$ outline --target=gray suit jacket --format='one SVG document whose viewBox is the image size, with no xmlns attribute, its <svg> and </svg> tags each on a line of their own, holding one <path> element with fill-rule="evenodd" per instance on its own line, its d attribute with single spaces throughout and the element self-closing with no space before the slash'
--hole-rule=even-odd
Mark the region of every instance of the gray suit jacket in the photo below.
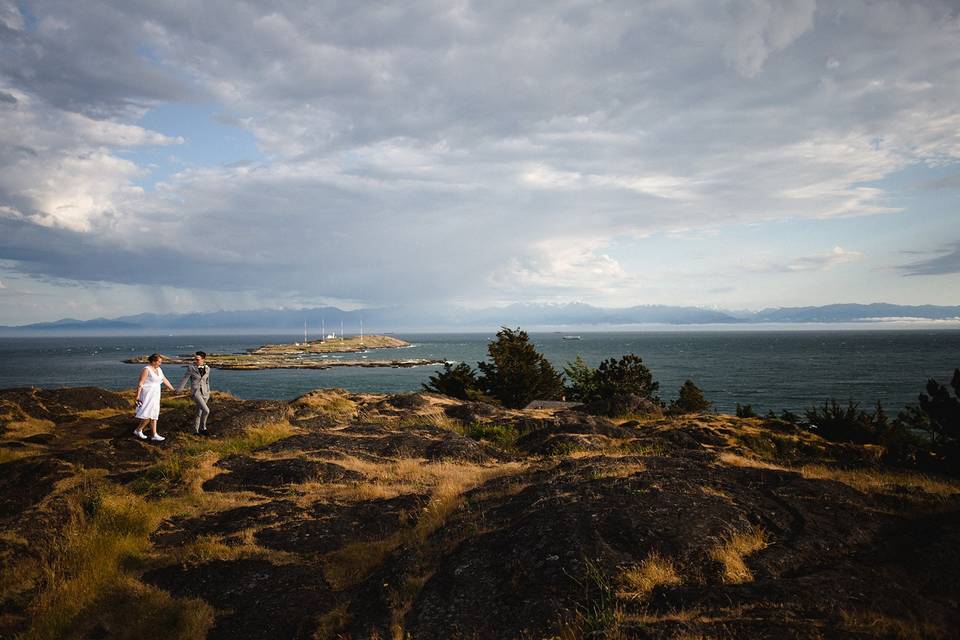
<svg viewBox="0 0 960 640">
<path fill-rule="evenodd" d="M 177 392 L 183 391 L 189 382 L 193 394 L 198 392 L 204 397 L 209 397 L 210 392 L 209 381 L 211 369 L 210 365 L 205 365 L 205 371 L 202 376 L 198 368 L 195 364 L 189 364 L 184 377 L 177 388 Z"/>
</svg>

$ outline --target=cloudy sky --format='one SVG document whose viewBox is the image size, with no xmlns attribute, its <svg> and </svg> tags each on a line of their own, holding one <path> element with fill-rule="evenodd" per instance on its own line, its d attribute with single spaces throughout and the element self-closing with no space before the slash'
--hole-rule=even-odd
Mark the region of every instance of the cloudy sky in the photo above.
<svg viewBox="0 0 960 640">
<path fill-rule="evenodd" d="M 960 304 L 960 6 L 957 2 L 814 0 L 472 2 L 461 0 L 387 2 L 171 0 L 0 0 L 0 324 L 139 313 L 296 306 L 467 305 L 578 301 L 600 305 L 681 304 L 735 309 L 849 302 Z"/>
</svg>

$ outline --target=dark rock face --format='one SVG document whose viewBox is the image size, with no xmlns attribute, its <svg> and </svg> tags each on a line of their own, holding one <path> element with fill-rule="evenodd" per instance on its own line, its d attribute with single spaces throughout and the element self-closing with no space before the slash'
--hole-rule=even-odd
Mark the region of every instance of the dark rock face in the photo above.
<svg viewBox="0 0 960 640">
<path fill-rule="evenodd" d="M 4 496 L 0 504 L 0 518 L 6 518 L 20 515 L 27 509 L 43 500 L 52 490 L 57 481 L 72 475 L 70 466 L 56 459 L 26 458 L 0 464 L 0 495 Z"/>
<path fill-rule="evenodd" d="M 218 475 L 204 483 L 203 488 L 208 491 L 252 491 L 269 495 L 286 492 L 288 485 L 313 481 L 338 482 L 363 479 L 363 475 L 335 464 L 297 458 L 274 460 L 260 460 L 243 456 L 233 456 L 216 464 L 217 466 L 231 472 Z"/>
<path fill-rule="evenodd" d="M 248 429 L 284 421 L 288 411 L 287 404 L 279 401 L 246 401 L 229 398 L 215 398 L 210 405 L 211 412 L 207 425 L 209 430 L 216 435 L 224 435 L 229 436 L 241 434 Z M 195 409 L 191 407 L 181 411 L 184 415 L 179 422 L 184 425 L 184 430 L 192 431 Z"/>
<path fill-rule="evenodd" d="M 200 597 L 227 613 L 221 614 L 207 636 L 208 640 L 234 640 L 238 638 L 272 640 L 278 638 L 312 640 L 317 625 L 316 618 L 331 606 L 333 597 L 320 572 L 312 567 L 296 565 L 275 565 L 265 560 L 216 561 L 193 567 L 172 566 L 149 572 L 143 576 L 143 581 L 163 588 L 178 596 Z"/>
<path fill-rule="evenodd" d="M 229 542 L 233 536 L 246 529 L 268 526 L 292 518 L 301 517 L 305 511 L 288 500 L 274 500 L 268 502 L 247 506 L 239 507 L 197 517 L 177 517 L 163 523 L 150 539 L 160 547 L 174 547 L 190 542 L 201 536 L 219 535 Z"/>
<path fill-rule="evenodd" d="M 347 506 L 343 505 L 315 504 L 302 519 L 263 529 L 256 534 L 257 541 L 268 548 L 291 552 L 326 553 L 342 547 L 351 542 L 385 537 L 414 522 L 426 501 L 426 496 L 405 495 L 390 499 L 366 501 Z"/>
<path fill-rule="evenodd" d="M 516 447 L 525 453 L 535 455 L 549 455 L 576 450 L 595 451 L 605 450 L 614 440 L 625 440 L 638 437 L 636 431 L 614 425 L 606 419 L 575 412 L 565 412 L 558 415 L 550 425 L 540 422 L 534 423 L 533 428 L 517 440 Z"/>
<path fill-rule="evenodd" d="M 484 422 L 505 412 L 492 405 L 480 402 L 471 402 L 452 406 L 445 408 L 445 413 L 449 416 L 460 420 L 467 423 Z"/>
<path fill-rule="evenodd" d="M 292 436 L 266 447 L 264 451 L 274 453 L 289 451 L 302 451 L 317 452 L 327 450 L 337 451 L 356 456 L 372 456 L 376 458 L 424 458 L 431 461 L 458 460 L 477 462 L 501 461 L 512 459 L 511 455 L 488 445 L 446 430 L 427 425 L 398 429 L 383 425 L 372 425 L 358 424 L 334 431 L 316 432 Z"/>
<path fill-rule="evenodd" d="M 57 421 L 68 420 L 80 412 L 110 409 L 132 409 L 132 402 L 121 394 L 94 387 L 78 387 L 61 389 L 45 389 L 29 388 L 0 390 L 0 405 L 5 404 L 18 407 L 27 415 L 34 418 Z"/>
</svg>

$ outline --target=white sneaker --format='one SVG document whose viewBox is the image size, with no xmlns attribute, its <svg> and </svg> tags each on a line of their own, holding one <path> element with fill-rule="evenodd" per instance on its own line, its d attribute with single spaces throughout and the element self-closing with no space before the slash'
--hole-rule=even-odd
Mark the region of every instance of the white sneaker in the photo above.
<svg viewBox="0 0 960 640">
<path fill-rule="evenodd" d="M 165 440 L 165 437 L 158 435 L 154 435 L 149 439 L 152 441 L 156 442 L 160 442 Z"/>
<path fill-rule="evenodd" d="M 135 429 L 133 433 L 134 436 L 140 439 L 146 440 L 147 438 L 146 434 L 145 434 L 141 431 L 139 429 Z"/>
</svg>

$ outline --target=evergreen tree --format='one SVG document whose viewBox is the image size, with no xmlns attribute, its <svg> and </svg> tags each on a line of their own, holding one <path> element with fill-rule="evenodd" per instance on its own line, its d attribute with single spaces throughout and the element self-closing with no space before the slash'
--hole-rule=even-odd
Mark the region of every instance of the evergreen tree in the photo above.
<svg viewBox="0 0 960 640">
<path fill-rule="evenodd" d="M 597 391 L 600 398 L 606 399 L 624 395 L 633 395 L 658 402 L 657 392 L 659 388 L 659 383 L 653 380 L 652 372 L 643 364 L 642 358 L 632 353 L 622 356 L 619 360 L 612 358 L 604 360 L 600 363 L 596 371 Z"/>
<path fill-rule="evenodd" d="M 563 369 L 570 383 L 567 387 L 567 392 L 566 396 L 569 400 L 586 403 L 592 402 L 598 399 L 598 388 L 597 371 L 587 365 L 581 357 L 577 356 L 575 360 Z"/>
<path fill-rule="evenodd" d="M 513 330 L 503 326 L 497 334 L 497 340 L 488 345 L 489 361 L 477 363 L 481 373 L 479 382 L 484 392 L 500 400 L 504 406 L 512 408 L 522 408 L 535 399 L 546 400 L 561 399 L 564 393 L 563 375 L 557 372 L 547 360 L 531 344 L 527 333 L 519 329 Z"/>
<path fill-rule="evenodd" d="M 925 393 L 919 395 L 919 406 L 913 405 L 907 406 L 899 415 L 895 423 L 909 430 L 922 430 L 928 433 L 928 447 L 935 457 L 935 465 L 942 470 L 954 473 L 960 473 L 960 369 L 955 369 L 948 388 L 933 379 L 928 380 Z M 949 389 L 953 391 L 952 397 Z"/>
<path fill-rule="evenodd" d="M 470 399 L 478 393 L 480 385 L 475 370 L 466 363 L 459 363 L 454 367 L 451 363 L 445 362 L 442 371 L 438 371 L 435 375 L 430 376 L 428 383 L 422 385 L 425 390 L 434 392 L 464 400 Z"/>
<path fill-rule="evenodd" d="M 709 409 L 712 404 L 704 398 L 702 391 L 695 384 L 692 380 L 687 379 L 680 388 L 678 398 L 670 403 L 668 413 L 675 415 L 690 413 L 700 413 Z"/>
</svg>

